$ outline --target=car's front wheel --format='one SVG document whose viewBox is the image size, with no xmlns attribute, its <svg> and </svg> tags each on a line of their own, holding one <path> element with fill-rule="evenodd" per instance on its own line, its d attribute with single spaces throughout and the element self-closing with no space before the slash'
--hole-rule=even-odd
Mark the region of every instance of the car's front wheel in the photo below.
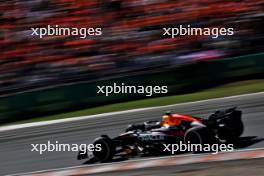
<svg viewBox="0 0 264 176">
<path fill-rule="evenodd" d="M 100 162 L 105 162 L 110 161 L 113 157 L 115 153 L 115 146 L 113 142 L 110 138 L 106 137 L 100 137 L 95 139 L 94 144 L 96 146 L 100 146 L 101 148 L 101 150 L 99 151 L 94 151 L 93 154 L 95 159 Z"/>
</svg>

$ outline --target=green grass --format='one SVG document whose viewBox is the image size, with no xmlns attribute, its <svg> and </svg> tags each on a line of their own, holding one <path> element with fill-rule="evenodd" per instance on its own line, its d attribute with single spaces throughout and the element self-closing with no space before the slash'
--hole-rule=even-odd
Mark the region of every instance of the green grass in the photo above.
<svg viewBox="0 0 264 176">
<path fill-rule="evenodd" d="M 114 104 L 108 105 L 92 108 L 71 112 L 54 115 L 41 117 L 28 120 L 15 122 L 16 123 L 23 123 L 41 121 L 51 120 L 58 119 L 67 118 L 80 116 L 97 114 L 124 110 L 140 108 L 167 105 L 181 103 L 208 99 L 229 96 L 244 94 L 248 93 L 252 93 L 264 91 L 264 79 L 258 79 L 260 80 L 255 80 L 243 81 L 227 84 L 213 88 L 203 90 L 198 92 L 186 94 L 156 98 L 147 99 L 128 102 Z"/>
</svg>

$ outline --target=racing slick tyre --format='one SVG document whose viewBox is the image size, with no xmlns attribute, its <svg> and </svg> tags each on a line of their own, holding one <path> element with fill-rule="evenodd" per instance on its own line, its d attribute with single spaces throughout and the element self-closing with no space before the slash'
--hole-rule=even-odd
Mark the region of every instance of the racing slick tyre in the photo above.
<svg viewBox="0 0 264 176">
<path fill-rule="evenodd" d="M 223 139 L 227 141 L 232 141 L 230 142 L 237 140 L 242 134 L 244 130 L 244 125 L 242 121 L 243 120 L 240 120 L 232 122 L 225 124 L 225 126 L 224 127 L 219 129 L 218 135 L 220 139 Z"/>
<path fill-rule="evenodd" d="M 103 137 L 96 138 L 94 142 L 95 147 L 96 145 L 100 145 L 101 146 L 101 150 L 99 151 L 94 151 L 93 154 L 95 159 L 100 162 L 106 162 L 111 160 L 115 154 L 115 146 L 113 142 L 110 138 L 106 136 L 101 136 Z"/>
<path fill-rule="evenodd" d="M 219 122 L 217 122 L 221 125 L 218 125 L 219 127 L 217 134 L 218 136 L 221 140 L 225 140 L 230 142 L 235 141 L 243 134 L 244 130 L 244 126 L 243 122 L 241 118 L 242 114 L 242 111 L 237 110 L 233 110 L 227 117 L 216 119 L 214 120 L 219 120 Z"/>
<path fill-rule="evenodd" d="M 86 152 L 84 148 L 82 148 L 82 150 L 78 152 L 77 159 L 78 160 L 80 160 L 88 158 L 88 155 L 87 150 Z"/>
<path fill-rule="evenodd" d="M 194 127 L 187 130 L 184 136 L 184 143 L 187 144 L 211 144 L 215 142 L 216 140 L 213 134 L 207 127 L 203 127 L 199 126 L 200 127 Z"/>
</svg>

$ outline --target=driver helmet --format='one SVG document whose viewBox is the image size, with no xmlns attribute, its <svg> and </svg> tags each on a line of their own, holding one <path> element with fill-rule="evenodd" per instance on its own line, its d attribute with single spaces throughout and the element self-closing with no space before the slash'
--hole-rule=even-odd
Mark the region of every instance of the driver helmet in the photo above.
<svg viewBox="0 0 264 176">
<path fill-rule="evenodd" d="M 171 111 L 167 111 L 163 114 L 165 115 L 169 115 L 168 116 L 172 115 Z"/>
<path fill-rule="evenodd" d="M 163 116 L 162 115 L 161 126 L 163 126 L 168 127 L 177 125 L 177 124 L 173 116 L 172 117 L 172 113 L 170 111 L 166 111 L 168 112 L 165 112 Z"/>
</svg>

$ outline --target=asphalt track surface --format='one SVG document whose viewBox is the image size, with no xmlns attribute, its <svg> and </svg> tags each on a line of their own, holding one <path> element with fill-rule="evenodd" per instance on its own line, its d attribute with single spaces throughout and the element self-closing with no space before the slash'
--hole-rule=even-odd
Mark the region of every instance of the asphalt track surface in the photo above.
<svg viewBox="0 0 264 176">
<path fill-rule="evenodd" d="M 171 166 L 151 168 L 148 168 L 133 170 L 114 172 L 93 174 L 93 176 L 107 176 L 111 175 L 116 176 L 155 176 L 153 175 L 162 176 L 196 176 L 194 175 L 201 176 L 221 176 L 225 175 L 242 176 L 263 176 L 264 174 L 263 163 L 264 165 L 264 159 L 252 159 L 248 160 L 242 160 L 219 162 L 204 163 L 190 164 L 177 166 Z"/>
<path fill-rule="evenodd" d="M 31 144 L 47 144 L 48 139 L 52 142 L 59 141 L 59 143 L 72 144 L 92 143 L 93 139 L 102 134 L 106 134 L 110 136 L 115 136 L 122 132 L 127 125 L 131 123 L 139 123 L 148 120 L 155 119 L 159 119 L 164 111 L 171 110 L 178 113 L 187 114 L 203 117 L 207 117 L 211 113 L 218 109 L 222 109 L 236 106 L 243 111 L 243 120 L 245 124 L 245 129 L 242 142 L 236 146 L 240 149 L 257 148 L 264 147 L 264 132 L 264 93 L 260 93 L 250 95 L 228 98 L 182 104 L 137 111 L 128 112 L 121 114 L 110 115 L 96 118 L 89 118 L 82 120 L 44 126 L 26 128 L 8 131 L 0 132 L 0 175 L 20 173 L 68 167 L 81 165 L 84 161 L 80 161 L 76 160 L 76 152 L 53 152 L 45 153 L 41 155 L 36 152 L 31 152 Z"/>
</svg>

